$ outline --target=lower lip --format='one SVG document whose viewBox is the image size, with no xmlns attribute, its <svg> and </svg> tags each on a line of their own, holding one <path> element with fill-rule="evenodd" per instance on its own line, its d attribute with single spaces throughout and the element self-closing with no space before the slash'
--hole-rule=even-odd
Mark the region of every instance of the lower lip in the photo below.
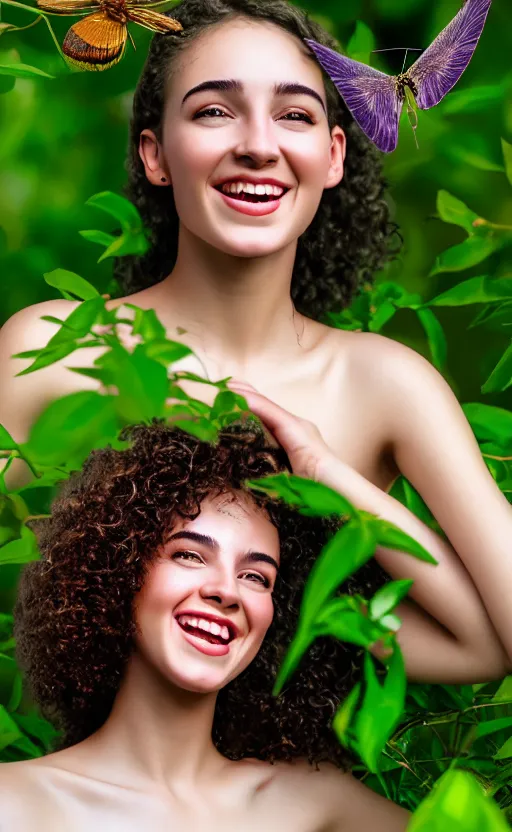
<svg viewBox="0 0 512 832">
<path fill-rule="evenodd" d="M 252 216 L 263 216 L 272 213 L 278 209 L 283 198 L 288 192 L 286 192 L 280 197 L 267 202 L 250 202 L 230 197 L 223 192 L 213 188 L 223 199 L 227 205 L 241 213 Z"/>
<path fill-rule="evenodd" d="M 176 622 L 182 633 L 186 641 L 187 641 L 198 650 L 206 655 L 215 656 L 222 656 L 228 654 L 230 649 L 230 644 L 214 644 L 202 638 L 194 636 L 187 631 L 177 622 Z"/>
</svg>

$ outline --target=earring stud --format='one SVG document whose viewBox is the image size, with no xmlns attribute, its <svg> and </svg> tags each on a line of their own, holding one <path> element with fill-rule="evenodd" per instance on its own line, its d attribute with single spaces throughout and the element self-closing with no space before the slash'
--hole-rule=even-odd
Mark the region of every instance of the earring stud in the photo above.
<svg viewBox="0 0 512 832">
<path fill-rule="evenodd" d="M 166 180 L 167 182 L 166 177 L 161 177 L 161 182 L 166 182 Z"/>
</svg>

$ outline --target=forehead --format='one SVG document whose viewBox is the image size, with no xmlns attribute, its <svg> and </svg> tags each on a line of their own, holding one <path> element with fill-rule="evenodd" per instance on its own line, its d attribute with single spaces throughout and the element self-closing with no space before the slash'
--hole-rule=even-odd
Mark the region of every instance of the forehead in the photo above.
<svg viewBox="0 0 512 832">
<path fill-rule="evenodd" d="M 279 537 L 277 529 L 271 522 L 265 512 L 261 509 L 244 493 L 230 493 L 206 499 L 202 502 L 200 514 L 193 520 L 182 519 L 176 522 L 171 533 L 184 530 L 196 532 L 214 538 L 218 543 L 221 550 L 230 551 L 234 553 L 245 552 L 252 550 L 265 552 L 279 561 Z"/>
<path fill-rule="evenodd" d="M 173 74 L 170 91 L 183 94 L 192 86 L 208 79 L 237 79 L 252 87 L 269 87 L 279 81 L 301 81 L 317 88 L 320 93 L 324 87 L 320 67 L 299 39 L 275 24 L 267 21 L 255 21 L 238 18 L 213 27 L 194 40 L 179 57 L 177 69 Z"/>
</svg>

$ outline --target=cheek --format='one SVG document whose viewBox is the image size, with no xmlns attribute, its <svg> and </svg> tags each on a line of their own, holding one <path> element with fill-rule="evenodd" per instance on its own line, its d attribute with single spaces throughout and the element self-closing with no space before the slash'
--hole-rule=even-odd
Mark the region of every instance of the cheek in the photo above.
<svg viewBox="0 0 512 832">
<path fill-rule="evenodd" d="M 173 610 L 187 594 L 193 591 L 198 578 L 193 570 L 178 570 L 171 563 L 163 562 L 152 567 L 136 600 L 136 606 L 137 614 L 140 619 L 166 614 L 171 614 Z"/>
<path fill-rule="evenodd" d="M 274 614 L 274 609 L 272 597 L 269 593 L 262 594 L 259 599 L 251 598 L 249 603 L 245 605 L 246 612 L 250 625 L 252 631 L 255 637 L 261 641 L 264 639 L 266 633 L 272 622 Z"/>
</svg>

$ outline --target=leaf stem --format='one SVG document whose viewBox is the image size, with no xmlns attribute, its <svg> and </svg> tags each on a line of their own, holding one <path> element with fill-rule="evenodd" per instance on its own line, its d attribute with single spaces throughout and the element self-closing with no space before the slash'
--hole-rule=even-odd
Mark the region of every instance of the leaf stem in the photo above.
<svg viewBox="0 0 512 832">
<path fill-rule="evenodd" d="M 48 28 L 52 38 L 60 55 L 68 70 L 69 70 L 69 66 L 64 55 L 51 25 L 45 12 L 30 6 L 28 6 L 15 0 L 0 0 L 1 3 L 26 10 L 37 15 L 41 18 L 43 18 Z M 22 27 L 26 29 L 30 27 Z"/>
</svg>

